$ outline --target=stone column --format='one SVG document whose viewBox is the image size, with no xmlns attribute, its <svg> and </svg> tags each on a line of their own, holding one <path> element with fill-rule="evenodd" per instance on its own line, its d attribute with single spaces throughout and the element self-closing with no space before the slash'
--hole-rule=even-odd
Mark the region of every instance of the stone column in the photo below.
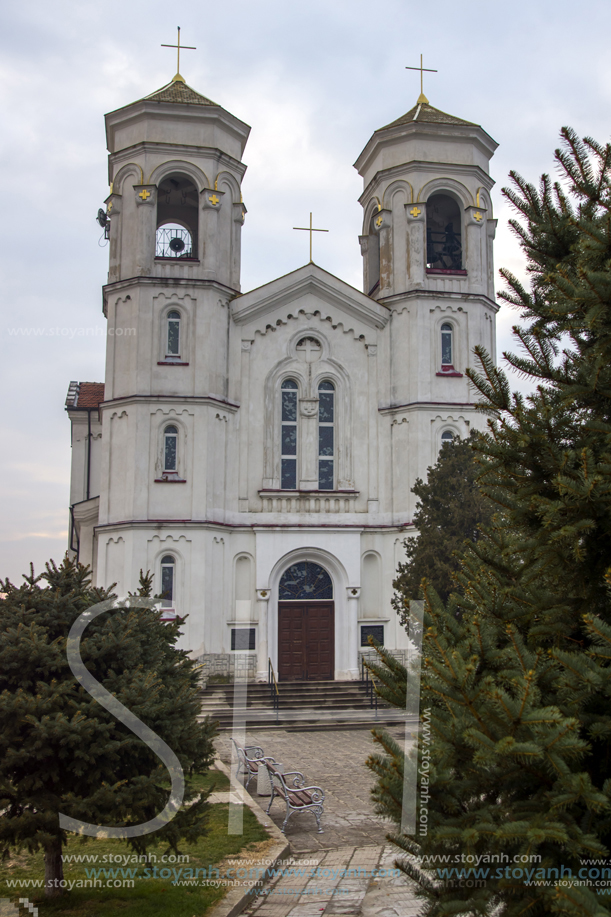
<svg viewBox="0 0 611 917">
<path fill-rule="evenodd" d="M 268 607 L 270 595 L 270 591 L 266 589 L 260 590 L 259 588 L 256 592 L 257 596 L 257 610 L 258 624 L 257 647 L 257 668 L 256 681 L 259 683 L 266 683 L 268 676 L 268 660 L 270 653 L 269 648 L 268 629 L 269 625 L 268 616 Z"/>
<path fill-rule="evenodd" d="M 242 202 L 232 204 L 232 211 L 233 215 L 232 226 L 231 254 L 230 277 L 230 285 L 233 289 L 240 290 L 241 254 L 241 231 L 246 212 L 246 208 Z"/>
<path fill-rule="evenodd" d="M 150 276 L 153 271 L 153 262 L 155 257 L 156 237 L 157 189 L 156 185 L 146 184 L 133 185 L 137 207 L 137 230 L 135 243 L 136 255 L 136 271 L 139 276 Z"/>
<path fill-rule="evenodd" d="M 483 229 L 486 225 L 486 209 L 479 207 L 473 206 L 465 209 L 466 253 L 465 266 L 468 272 L 469 291 L 487 294 L 487 279 L 484 262 L 486 258 L 486 235 Z"/>
<path fill-rule="evenodd" d="M 408 226 L 408 245 L 407 262 L 408 288 L 423 287 L 426 276 L 426 206 L 424 202 L 405 204 Z"/>
<path fill-rule="evenodd" d="M 349 586 L 347 589 L 347 622 L 345 632 L 345 643 L 344 662 L 346 669 L 346 675 L 348 679 L 357 680 L 360 676 L 358 665 L 358 607 L 360 595 L 360 587 L 356 586 Z"/>
<path fill-rule="evenodd" d="M 393 267 L 392 246 L 393 244 L 391 227 L 392 223 L 392 213 L 388 210 L 382 209 L 375 216 L 373 222 L 375 229 L 379 236 L 380 256 L 380 278 L 379 295 L 390 295 L 394 292 L 393 277 Z"/>
<path fill-rule="evenodd" d="M 299 483 L 299 490 L 312 491 L 318 489 L 318 398 L 301 398 L 299 404 L 301 421 L 299 432 L 300 437 L 301 477 Z"/>
<path fill-rule="evenodd" d="M 239 417 L 239 480 L 238 511 L 243 512 L 248 512 L 248 450 L 250 379 L 250 363 L 251 341 L 241 340 L 241 391 Z"/>
<path fill-rule="evenodd" d="M 378 452 L 379 448 L 378 425 L 378 395 L 377 372 L 377 344 L 367 344 L 368 366 L 369 412 L 368 457 L 368 513 L 375 513 L 379 512 Z"/>
<path fill-rule="evenodd" d="M 202 239 L 200 243 L 200 251 L 204 250 L 200 257 L 202 261 L 203 275 L 206 279 L 217 279 L 218 260 L 220 255 L 219 236 L 219 223 L 218 216 L 225 192 L 209 189 L 203 189 L 200 194 L 203 213 L 201 222 L 202 234 Z"/>
</svg>

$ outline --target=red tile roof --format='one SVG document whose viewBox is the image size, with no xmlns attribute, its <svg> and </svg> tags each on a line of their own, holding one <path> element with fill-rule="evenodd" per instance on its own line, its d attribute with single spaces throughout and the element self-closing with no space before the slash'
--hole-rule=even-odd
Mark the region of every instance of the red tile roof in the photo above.
<svg viewBox="0 0 611 917">
<path fill-rule="evenodd" d="M 97 408 L 104 399 L 104 383 L 90 382 L 71 382 L 66 400 L 66 409 L 88 409 Z"/>
</svg>

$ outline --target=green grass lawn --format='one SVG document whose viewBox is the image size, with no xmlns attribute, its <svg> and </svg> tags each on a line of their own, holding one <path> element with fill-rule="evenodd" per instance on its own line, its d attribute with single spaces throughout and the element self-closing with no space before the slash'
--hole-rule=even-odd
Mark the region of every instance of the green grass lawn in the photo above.
<svg viewBox="0 0 611 917">
<path fill-rule="evenodd" d="M 132 917 L 150 917 L 163 914 L 169 917 L 201 917 L 208 908 L 224 896 L 227 888 L 198 885 L 182 886 L 174 884 L 174 875 L 163 878 L 144 878 L 145 863 L 100 862 L 105 855 L 131 856 L 131 850 L 124 841 L 88 839 L 85 843 L 79 836 L 71 835 L 63 855 L 98 855 L 98 862 L 64 863 L 64 877 L 67 881 L 88 879 L 86 869 L 117 870 L 115 879 L 100 873 L 101 888 L 74 888 L 57 899 L 46 899 L 42 885 L 44 874 L 44 860 L 42 851 L 31 855 L 24 852 L 13 854 L 0 868 L 0 896 L 14 901 L 26 897 L 40 908 L 40 916 L 61 915 L 68 917 L 114 917 L 122 912 Z M 240 835 L 227 835 L 229 808 L 227 804 L 210 805 L 209 833 L 196 844 L 180 846 L 180 853 L 190 858 L 180 863 L 169 861 L 161 862 L 166 850 L 165 844 L 151 850 L 151 859 L 156 855 L 156 869 L 207 869 L 227 857 L 243 851 L 247 855 L 254 855 L 258 845 L 269 837 L 247 806 L 243 810 L 244 833 Z M 226 791 L 229 785 L 226 777 L 216 770 L 201 778 L 201 790 L 215 783 L 215 791 Z M 121 881 L 121 869 L 136 869 L 133 888 L 106 888 L 106 881 Z M 7 880 L 33 879 L 42 881 L 40 888 L 8 886 Z"/>
</svg>

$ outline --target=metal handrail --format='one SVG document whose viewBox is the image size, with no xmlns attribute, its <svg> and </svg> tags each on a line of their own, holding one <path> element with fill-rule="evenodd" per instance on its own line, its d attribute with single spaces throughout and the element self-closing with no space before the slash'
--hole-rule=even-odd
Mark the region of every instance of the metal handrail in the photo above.
<svg viewBox="0 0 611 917">
<path fill-rule="evenodd" d="M 270 687 L 270 691 L 273 708 L 276 714 L 276 722 L 278 722 L 278 715 L 280 699 L 280 694 L 271 658 L 268 657 L 268 683 Z"/>
<path fill-rule="evenodd" d="M 363 655 L 361 658 L 361 683 L 366 687 L 366 693 L 370 703 L 370 707 L 375 709 L 375 714 L 376 720 L 378 713 L 378 696 L 375 690 L 374 682 L 370 675 L 369 670 L 365 663 Z"/>
</svg>

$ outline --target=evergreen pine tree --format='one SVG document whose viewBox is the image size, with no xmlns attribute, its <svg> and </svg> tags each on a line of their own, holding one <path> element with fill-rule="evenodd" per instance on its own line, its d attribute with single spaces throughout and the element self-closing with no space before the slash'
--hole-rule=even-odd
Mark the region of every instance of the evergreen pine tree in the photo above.
<svg viewBox="0 0 611 917">
<path fill-rule="evenodd" d="M 398 594 L 394 607 L 404 619 L 407 600 L 420 598 L 422 579 L 426 579 L 436 590 L 440 597 L 445 601 L 454 587 L 453 579 L 460 566 L 457 554 L 463 551 L 465 541 L 476 541 L 479 535 L 479 527 L 491 521 L 493 504 L 482 493 L 476 482 L 479 469 L 473 448 L 474 434 L 467 440 L 455 439 L 442 445 L 436 464 L 428 469 L 427 482 L 417 479 L 412 491 L 420 501 L 413 520 L 419 535 L 405 541 L 406 562 L 399 564 L 397 577 L 393 584 Z"/>
<path fill-rule="evenodd" d="M 524 221 L 512 221 L 528 260 L 530 290 L 504 271 L 510 290 L 504 297 L 521 311 L 523 326 L 513 329 L 524 350 L 523 356 L 505 355 L 510 364 L 539 384 L 533 396 L 511 395 L 507 379 L 479 349 L 480 373 L 469 373 L 490 415 L 489 433 L 476 444 L 485 463 L 481 486 L 498 507 L 492 526 L 465 552 L 458 590 L 445 606 L 431 588 L 426 590 L 421 703 L 431 724 L 429 800 L 417 836 L 394 835 L 395 842 L 407 855 L 403 868 L 418 882 L 427 916 L 501 914 L 506 917 L 528 914 L 611 915 L 610 899 L 597 887 L 574 882 L 597 878 L 585 859 L 609 856 L 611 845 L 611 549 L 611 145 L 601 146 L 564 128 L 562 149 L 555 152 L 563 185 L 543 176 L 538 190 L 512 172 L 514 187 L 505 193 Z M 402 776 L 407 765 L 401 749 L 379 730 L 375 735 L 383 750 L 368 762 L 378 776 L 375 794 L 380 811 L 400 822 Z M 405 698 L 407 671 L 387 664 L 382 653 L 375 671 L 391 695 Z M 439 855 L 458 858 L 450 865 L 464 870 L 463 880 L 444 884 L 434 866 Z M 481 888 L 472 867 L 476 857 L 484 868 L 497 858 Z"/>
<path fill-rule="evenodd" d="M 93 824 L 119 826 L 144 823 L 161 812 L 169 799 L 169 773 L 147 745 L 95 701 L 73 676 L 66 657 L 66 640 L 73 622 L 88 608 L 110 597 L 109 591 L 91 588 L 89 569 L 66 557 L 58 568 L 52 561 L 38 578 L 32 573 L 19 588 L 6 581 L 1 588 L 6 595 L 0 606 L 0 850 L 5 857 L 10 849 L 45 850 L 45 894 L 60 895 L 63 876 L 61 853 L 68 835 L 60 827 L 58 813 Z M 161 623 L 159 612 L 145 608 L 106 611 L 90 623 L 81 638 L 80 651 L 85 666 L 96 679 L 170 746 L 181 762 L 187 783 L 184 808 L 158 832 L 127 840 L 136 852 L 145 853 L 149 845 L 162 841 L 176 851 L 179 839 L 194 840 L 205 831 L 206 801 L 189 788 L 189 776 L 206 772 L 213 758 L 214 727 L 209 721 L 199 722 L 198 674 L 195 662 L 175 646 L 179 633 L 179 622 Z M 141 573 L 139 595 L 151 595 L 151 577 Z"/>
</svg>

